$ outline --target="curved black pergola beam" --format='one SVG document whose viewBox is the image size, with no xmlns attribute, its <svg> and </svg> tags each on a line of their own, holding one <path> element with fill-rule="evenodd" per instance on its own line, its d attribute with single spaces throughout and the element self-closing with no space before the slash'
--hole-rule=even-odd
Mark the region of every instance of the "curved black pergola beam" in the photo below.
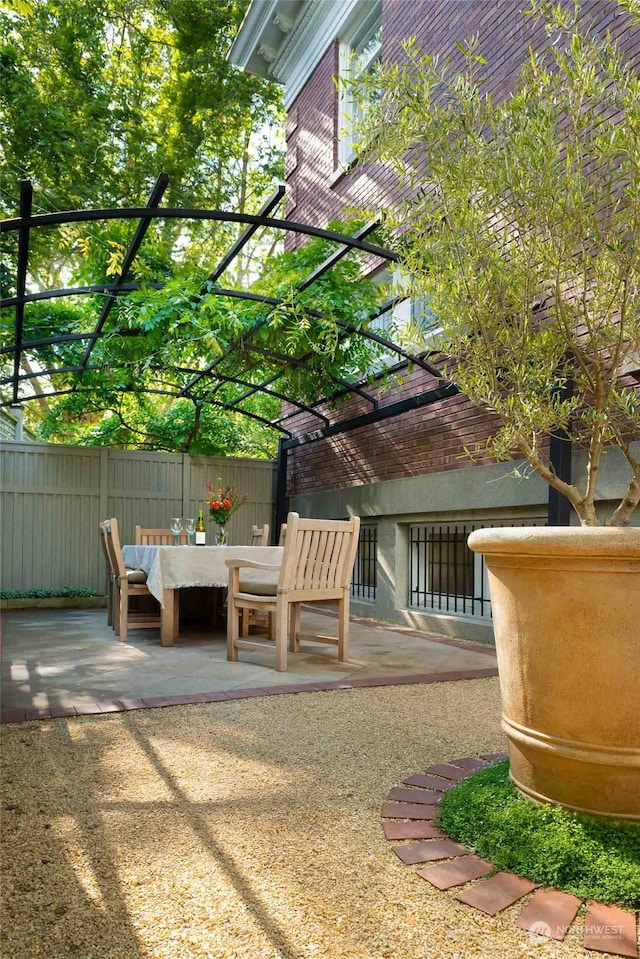
<svg viewBox="0 0 640 959">
<path fill-rule="evenodd" d="M 112 208 L 21 216 L 0 221 L 0 233 L 79 222 L 91 222 L 118 219 L 138 219 L 142 220 L 163 219 L 183 219 L 219 221 L 260 226 L 330 240 L 374 255 L 391 262 L 398 262 L 398 255 L 383 247 L 353 237 L 295 221 L 265 216 L 235 213 L 231 211 L 183 208 L 166 208 L 134 207 L 120 209 Z"/>
<path fill-rule="evenodd" d="M 108 317 L 119 296 L 145 288 L 163 289 L 163 282 L 132 283 L 130 270 L 153 220 L 207 220 L 245 225 L 243 231 L 208 276 L 199 295 L 214 295 L 256 302 L 273 309 L 285 301 L 248 291 L 227 289 L 216 286 L 219 278 L 257 230 L 263 228 L 324 239 L 338 244 L 336 249 L 297 286 L 299 291 L 307 289 L 353 249 L 389 262 L 398 261 L 396 253 L 366 240 L 378 223 L 367 223 L 353 237 L 299 222 L 270 216 L 283 196 L 284 188 L 280 186 L 256 215 L 217 210 L 164 208 L 159 205 L 168 183 L 166 174 L 159 175 L 145 207 L 85 210 L 32 215 L 32 189 L 29 180 L 21 183 L 20 216 L 0 222 L 0 233 L 18 233 L 18 263 L 15 295 L 2 301 L 1 308 L 16 308 L 14 344 L 0 348 L 0 354 L 13 356 L 13 375 L 0 382 L 2 386 L 12 385 L 13 400 L 0 403 L 1 407 L 83 391 L 82 374 L 101 367 L 89 362 L 97 341 L 115 336 L 144 336 L 144 330 L 107 330 Z M 312 415 L 320 426 L 312 438 L 346 429 L 351 420 L 339 419 L 327 412 L 326 403 L 341 396 L 357 396 L 368 404 L 376 419 L 385 416 L 385 406 L 380 407 L 377 398 L 366 390 L 367 380 L 353 382 L 333 375 L 325 378 L 334 388 L 309 405 L 272 386 L 292 368 L 316 372 L 313 351 L 293 357 L 255 342 L 255 337 L 269 321 L 268 316 L 254 323 L 203 371 L 171 366 L 171 371 L 192 377 L 185 385 L 177 384 L 170 389 L 123 387 L 124 392 L 157 394 L 187 399 L 196 404 L 207 403 L 248 416 L 292 439 L 283 422 L 302 413 Z M 66 224 L 122 219 L 139 221 L 123 260 L 121 273 L 115 282 L 27 293 L 26 284 L 30 230 Z M 31 339 L 24 339 L 24 309 L 29 303 L 69 296 L 94 294 L 105 297 L 94 329 Z M 412 354 L 380 333 L 341 319 L 332 318 L 338 327 L 338 341 L 359 335 L 399 358 L 394 370 L 413 363 L 443 383 L 440 371 L 429 363 L 425 353 Z M 73 342 L 86 344 L 80 362 L 21 374 L 20 361 L 23 351 Z M 81 376 L 73 388 L 19 396 L 20 383 L 53 375 L 73 372 Z M 271 421 L 242 408 L 243 402 L 259 392 L 291 405 L 292 410 Z M 224 403 L 211 395 L 212 382 L 233 384 L 245 390 Z M 246 355 L 245 370 L 227 370 L 223 365 L 234 352 Z M 385 303 L 366 319 L 369 323 L 391 308 L 403 297 Z M 273 366 L 267 376 L 258 361 L 251 362 L 251 355 L 265 357 Z M 308 315 L 321 319 L 329 318 L 322 312 L 307 307 Z M 397 415 L 402 404 L 390 404 L 389 415 Z M 204 389 L 193 391 L 199 383 Z"/>
</svg>

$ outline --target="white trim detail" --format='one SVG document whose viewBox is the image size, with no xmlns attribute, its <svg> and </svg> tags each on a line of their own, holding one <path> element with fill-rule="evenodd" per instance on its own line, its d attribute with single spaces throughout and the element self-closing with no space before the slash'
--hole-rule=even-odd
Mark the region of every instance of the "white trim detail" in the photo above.
<svg viewBox="0 0 640 959">
<path fill-rule="evenodd" d="M 352 24 L 360 24 L 370 16 L 373 8 L 379 7 L 379 0 L 252 0 L 241 26 L 228 55 L 231 62 L 257 76 L 274 78 L 285 85 L 284 100 L 288 110 L 333 42 L 339 38 L 345 28 L 348 33 Z M 274 57 L 269 63 L 260 55 L 260 48 Z"/>
</svg>

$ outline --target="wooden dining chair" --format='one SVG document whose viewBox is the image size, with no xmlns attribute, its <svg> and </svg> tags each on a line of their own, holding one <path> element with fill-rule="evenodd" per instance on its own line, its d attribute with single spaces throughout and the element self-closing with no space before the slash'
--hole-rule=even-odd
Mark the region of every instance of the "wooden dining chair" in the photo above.
<svg viewBox="0 0 640 959">
<path fill-rule="evenodd" d="M 304 637 L 313 641 L 337 645 L 338 661 L 345 661 L 348 654 L 349 624 L 349 602 L 352 572 L 357 552 L 360 520 L 357 516 L 345 521 L 309 519 L 301 519 L 296 512 L 287 516 L 287 532 L 281 566 L 240 559 L 226 559 L 230 574 L 228 597 L 227 636 L 227 660 L 237 661 L 237 649 L 274 649 L 273 643 L 239 636 L 240 614 L 243 609 L 262 609 L 274 615 L 276 670 L 285 671 L 287 667 L 287 649 L 293 652 L 299 650 L 299 607 L 301 603 L 324 603 L 337 600 L 338 608 L 337 637 L 322 636 Z M 251 583 L 245 572 L 250 570 L 279 571 L 276 595 L 263 595 L 256 587 L 250 593 Z"/>
<path fill-rule="evenodd" d="M 155 613 L 139 612 L 132 612 L 129 607 L 130 598 L 136 596 L 152 596 L 146 584 L 147 576 L 142 569 L 130 569 L 125 566 L 120 543 L 117 519 L 113 518 L 105 522 L 106 543 L 113 577 L 115 605 L 114 618 L 115 630 L 121 642 L 126 642 L 129 628 L 139 629 L 148 628 L 160 628 L 160 616 L 159 611 Z"/>
<path fill-rule="evenodd" d="M 100 540 L 106 564 L 106 585 L 107 607 L 107 621 L 109 626 L 114 626 L 114 598 L 115 594 L 114 577 L 107 544 L 107 540 L 106 525 L 109 521 L 101 521 L 99 525 L 100 529 Z"/>
<path fill-rule="evenodd" d="M 174 535 L 172 529 L 154 528 L 144 528 L 140 526 L 135 526 L 135 545 L 173 545 L 174 541 Z M 182 530 L 179 537 L 181 545 L 186 544 L 188 535 L 186 530 Z"/>
<path fill-rule="evenodd" d="M 269 545 L 269 536 L 270 528 L 269 524 L 264 524 L 261 528 L 254 524 L 252 527 L 249 545 L 254 547 L 265 546 Z"/>
<path fill-rule="evenodd" d="M 269 534 L 270 528 L 269 524 L 264 524 L 261 528 L 254 524 L 252 527 L 249 545 L 254 547 L 267 546 L 269 542 Z M 242 610 L 241 630 L 241 634 L 244 638 L 249 635 L 250 625 L 264 625 L 263 621 L 252 618 L 249 609 Z"/>
<path fill-rule="evenodd" d="M 278 542 L 278 546 L 283 547 L 285 543 L 287 528 L 287 523 L 283 523 L 280 528 L 279 538 Z"/>
<path fill-rule="evenodd" d="M 223 616 L 226 616 L 227 611 L 226 607 L 227 593 L 226 587 L 214 587 L 214 606 L 213 623 L 215 627 Z M 248 545 L 253 547 L 268 546 L 270 528 L 269 524 L 264 524 L 261 528 L 254 524 L 252 526 L 251 533 Z M 262 625 L 260 623 L 250 619 L 250 610 L 244 609 L 242 615 L 241 634 L 248 637 L 250 625 Z"/>
</svg>

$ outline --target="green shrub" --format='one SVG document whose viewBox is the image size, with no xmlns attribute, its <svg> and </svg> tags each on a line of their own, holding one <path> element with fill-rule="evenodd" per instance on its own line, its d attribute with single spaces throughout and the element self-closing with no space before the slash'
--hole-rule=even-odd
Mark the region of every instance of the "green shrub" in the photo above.
<svg viewBox="0 0 640 959">
<path fill-rule="evenodd" d="M 507 869 L 538 883 L 555 887 L 584 898 L 636 908 L 640 907 L 640 824 L 609 820 L 571 812 L 557 805 L 535 803 L 521 796 L 508 778 L 508 760 L 468 778 L 444 795 L 439 820 L 440 826 L 448 835 L 475 850 L 479 856 L 489 859 L 500 869 Z"/>
<path fill-rule="evenodd" d="M 64 586 L 59 588 L 49 589 L 13 590 L 0 588 L 0 599 L 6 600 L 11 599 L 44 598 L 52 598 L 67 597 L 72 598 L 97 596 L 102 595 L 95 590 L 88 588 L 76 588 Z"/>
</svg>

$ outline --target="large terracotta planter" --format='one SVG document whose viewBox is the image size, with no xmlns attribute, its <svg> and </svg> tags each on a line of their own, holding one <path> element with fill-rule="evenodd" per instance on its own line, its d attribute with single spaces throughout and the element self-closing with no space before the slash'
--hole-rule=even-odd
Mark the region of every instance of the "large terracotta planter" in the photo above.
<svg viewBox="0 0 640 959">
<path fill-rule="evenodd" d="M 503 707 L 502 724 L 509 741 L 511 777 L 518 789 L 532 799 L 553 801 L 572 809 L 619 818 L 640 819 L 640 528 L 542 528 L 526 527 L 477 530 L 469 538 L 469 548 L 484 555 L 488 570 Z"/>
</svg>

